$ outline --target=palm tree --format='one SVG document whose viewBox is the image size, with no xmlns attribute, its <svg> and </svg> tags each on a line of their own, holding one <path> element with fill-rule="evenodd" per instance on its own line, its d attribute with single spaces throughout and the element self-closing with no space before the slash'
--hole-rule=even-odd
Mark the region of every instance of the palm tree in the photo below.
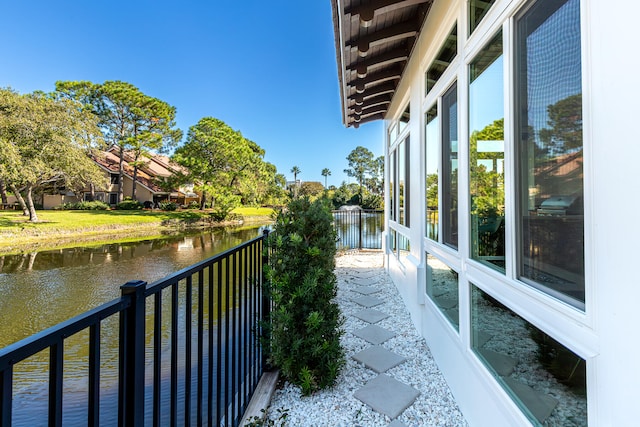
<svg viewBox="0 0 640 427">
<path fill-rule="evenodd" d="M 292 172 L 294 175 L 294 197 L 297 197 L 298 189 L 297 175 L 301 173 L 301 171 L 299 167 L 298 166 L 294 166 L 291 170 L 291 174 Z"/>
<path fill-rule="evenodd" d="M 294 183 L 297 182 L 297 174 L 300 174 L 301 172 L 301 171 L 298 166 L 294 166 L 291 170 L 291 174 L 292 172 L 294 175 Z"/>
<path fill-rule="evenodd" d="M 331 175 L 331 171 L 327 168 L 324 168 L 321 173 L 322 176 L 325 177 L 325 190 L 327 187 L 327 177 Z"/>
</svg>

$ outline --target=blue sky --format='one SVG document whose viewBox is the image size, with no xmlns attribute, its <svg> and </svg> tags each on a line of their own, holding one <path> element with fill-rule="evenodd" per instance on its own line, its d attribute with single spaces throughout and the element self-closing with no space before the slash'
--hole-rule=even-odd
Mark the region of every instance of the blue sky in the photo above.
<svg viewBox="0 0 640 427">
<path fill-rule="evenodd" d="M 292 181 L 291 168 L 295 165 L 301 169 L 300 180 L 325 182 L 320 172 L 324 168 L 330 168 L 329 186 L 350 180 L 342 171 L 347 167 L 346 156 L 358 145 L 365 146 L 377 156 L 383 155 L 383 134 L 381 121 L 363 124 L 359 129 L 345 128 L 342 120 L 330 4 L 330 0 L 275 0 L 269 1 L 205 0 L 157 1 L 141 0 L 114 0 L 97 2 L 84 0 L 47 1 L 43 0 L 21 1 L 0 0 L 3 22 L 0 28 L 0 87 L 10 87 L 22 93 L 54 90 L 56 80 L 87 80 L 98 83 L 108 80 L 122 80 L 133 84 L 147 94 L 163 100 L 177 108 L 177 125 L 185 132 L 201 118 L 208 116 L 219 118 L 266 150 L 265 160 L 275 164 L 279 171 Z"/>
</svg>

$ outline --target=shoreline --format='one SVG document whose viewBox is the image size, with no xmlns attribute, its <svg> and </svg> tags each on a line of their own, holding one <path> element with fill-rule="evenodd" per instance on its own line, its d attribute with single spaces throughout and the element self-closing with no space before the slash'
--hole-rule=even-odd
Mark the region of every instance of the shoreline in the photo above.
<svg viewBox="0 0 640 427">
<path fill-rule="evenodd" d="M 99 245 L 113 243 L 123 243 L 145 239 L 158 239 L 195 231 L 204 231 L 217 228 L 232 227 L 257 226 L 272 223 L 270 218 L 257 216 L 246 218 L 240 221 L 229 221 L 212 223 L 205 220 L 193 222 L 181 220 L 164 221 L 130 224 L 113 224 L 73 230 L 43 230 L 25 235 L 25 231 L 0 233 L 0 256 L 21 254 L 40 251 L 62 249 L 80 246 Z"/>
</svg>

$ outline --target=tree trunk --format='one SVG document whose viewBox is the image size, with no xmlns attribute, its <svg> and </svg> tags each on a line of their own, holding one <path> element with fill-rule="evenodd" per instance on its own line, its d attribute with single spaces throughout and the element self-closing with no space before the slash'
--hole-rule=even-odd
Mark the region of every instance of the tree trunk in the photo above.
<svg viewBox="0 0 640 427">
<path fill-rule="evenodd" d="M 7 194 L 6 189 L 5 181 L 2 179 L 0 179 L 0 195 L 2 202 L 2 203 L 6 205 L 8 202 Z"/>
<path fill-rule="evenodd" d="M 133 176 L 132 189 L 132 198 L 133 200 L 137 200 L 137 174 L 138 170 L 137 166 L 134 166 Z"/>
<path fill-rule="evenodd" d="M 123 160 L 124 152 L 124 148 L 121 144 L 119 147 L 119 168 L 118 191 L 118 204 L 124 200 L 124 195 L 123 191 L 124 191 L 123 185 L 124 175 L 124 158 Z"/>
<path fill-rule="evenodd" d="M 21 207 L 23 211 L 23 216 L 27 216 L 29 215 L 29 211 L 27 208 L 27 206 L 25 201 L 17 187 L 13 184 L 10 187 L 12 192 L 13 192 Z"/>
<path fill-rule="evenodd" d="M 26 188 L 26 200 L 28 209 L 29 217 L 29 221 L 32 222 L 37 222 L 38 220 L 37 214 L 35 208 L 33 201 L 32 195 L 33 185 L 29 184 Z"/>
<path fill-rule="evenodd" d="M 206 207 L 206 193 L 203 189 L 201 197 L 201 210 L 204 210 Z"/>
<path fill-rule="evenodd" d="M 90 183 L 90 195 L 91 201 L 94 201 L 95 199 L 95 187 L 94 183 Z"/>
</svg>

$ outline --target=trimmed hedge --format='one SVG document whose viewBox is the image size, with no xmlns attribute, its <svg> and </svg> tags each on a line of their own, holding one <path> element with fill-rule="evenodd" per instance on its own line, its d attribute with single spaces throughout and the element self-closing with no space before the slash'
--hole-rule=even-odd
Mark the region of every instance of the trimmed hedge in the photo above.
<svg viewBox="0 0 640 427">
<path fill-rule="evenodd" d="M 271 345 L 270 362 L 279 368 L 286 379 L 300 387 L 306 396 L 316 390 L 332 386 L 345 362 L 344 350 L 340 346 L 343 318 L 334 299 L 337 293 L 337 282 L 335 274 L 336 235 L 328 199 L 319 199 L 311 203 L 308 198 L 300 198 L 291 201 L 286 209 L 277 214 L 274 231 L 268 240 L 272 253 L 269 264 L 266 268 L 267 277 L 271 284 L 271 292 L 275 308 L 271 315 Z"/>
</svg>

